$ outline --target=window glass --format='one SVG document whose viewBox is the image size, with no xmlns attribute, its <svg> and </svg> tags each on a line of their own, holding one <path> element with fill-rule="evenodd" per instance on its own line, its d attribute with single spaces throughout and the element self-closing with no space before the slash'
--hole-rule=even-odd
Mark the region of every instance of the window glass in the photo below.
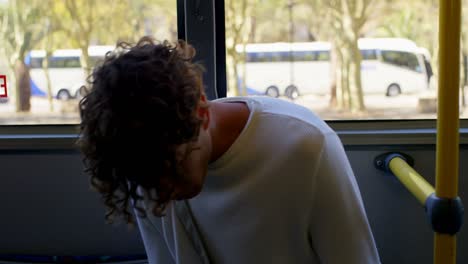
<svg viewBox="0 0 468 264">
<path fill-rule="evenodd" d="M 361 49 L 363 50 L 360 50 L 362 58 L 362 60 L 377 60 L 377 54 L 376 50 L 367 50 Z"/>
<path fill-rule="evenodd" d="M 405 68 L 419 72 L 421 72 L 421 67 L 419 62 L 418 59 L 415 54 L 410 53 L 406 52 L 392 51 L 383 51 L 381 52 L 384 63 L 385 62 L 391 64 L 398 67 Z"/>
<path fill-rule="evenodd" d="M 317 56 L 316 54 L 316 60 L 319 61 L 329 61 L 330 59 L 330 52 L 328 51 L 320 51 L 316 52 Z"/>
<path fill-rule="evenodd" d="M 310 51 L 297 51 L 295 52 L 294 53 L 294 61 L 311 61 L 315 60 L 315 56 L 316 57 L 314 53 Z"/>
<path fill-rule="evenodd" d="M 49 67 L 52 68 L 56 68 L 60 69 L 61 68 L 65 68 L 66 58 L 62 58 L 64 57 L 60 58 L 51 58 L 49 61 Z"/>
<path fill-rule="evenodd" d="M 281 52 L 273 52 L 269 54 L 271 56 L 271 60 L 270 58 L 269 62 L 282 62 L 286 56 Z"/>
<path fill-rule="evenodd" d="M 30 60 L 30 69 L 41 68 L 42 66 L 42 60 L 43 62 L 42 58 L 34 58 Z"/>
<path fill-rule="evenodd" d="M 270 62 L 272 57 L 270 52 L 262 52 L 258 53 L 258 62 Z"/>
<path fill-rule="evenodd" d="M 285 56 L 258 64 L 242 60 L 243 56 L 231 58 L 233 52 L 227 52 L 228 96 L 253 95 L 275 96 L 310 108 L 326 120 L 383 119 L 436 119 L 437 88 L 438 17 L 439 1 L 429 0 L 360 1 L 358 6 L 354 0 L 333 1 L 287 0 L 249 0 L 243 1 L 225 0 L 226 24 L 226 49 L 229 51 L 237 47 L 248 49 L 254 44 L 256 52 L 283 52 Z M 460 105 L 462 118 L 468 117 L 468 111 L 465 87 L 468 74 L 468 63 L 461 63 Z M 468 52 L 468 18 L 468 1 L 463 1 L 462 51 L 465 59 Z M 350 23 L 355 26 L 356 32 L 347 32 L 345 28 L 337 26 Z M 268 87 L 278 87 L 278 92 L 268 93 Z M 292 85 L 298 90 L 294 92 L 286 89 Z"/>
<path fill-rule="evenodd" d="M 177 37 L 176 0 L 105 0 L 93 1 L 71 0 L 64 1 L 46 0 L 0 0 L 0 42 L 0 75 L 7 76 L 8 98 L 0 100 L 0 125 L 20 124 L 75 124 L 79 122 L 78 103 L 80 96 L 78 89 L 86 83 L 86 79 L 97 62 L 103 58 L 106 52 L 112 50 L 118 41 L 134 42 L 146 34 L 160 41 L 166 40 L 175 41 Z M 26 81 L 21 78 L 27 78 L 27 74 L 15 76 L 15 65 L 21 65 L 23 70 L 17 72 L 29 72 L 30 80 Z M 87 44 L 89 57 L 82 57 L 83 44 Z M 43 62 L 46 58 L 46 50 L 50 54 L 47 65 L 47 72 L 43 68 Z M 31 38 L 19 39 L 18 36 L 30 36 Z M 3 27 L 5 20 L 9 24 Z M 16 84 L 27 84 L 20 87 Z"/>
<path fill-rule="evenodd" d="M 245 57 L 246 62 L 252 63 L 254 62 L 258 62 L 258 54 L 256 53 L 250 52 L 252 53 L 246 53 L 245 55 L 246 59 Z"/>
<path fill-rule="evenodd" d="M 68 58 L 64 58 L 64 63 L 63 67 L 66 68 L 80 68 L 81 66 L 79 57 L 70 57 Z"/>
</svg>

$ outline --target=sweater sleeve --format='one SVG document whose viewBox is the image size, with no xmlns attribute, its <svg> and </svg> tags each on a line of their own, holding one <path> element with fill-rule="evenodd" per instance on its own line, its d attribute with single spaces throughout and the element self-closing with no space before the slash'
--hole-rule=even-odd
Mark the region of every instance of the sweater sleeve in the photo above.
<svg viewBox="0 0 468 264">
<path fill-rule="evenodd" d="M 380 263 L 379 257 L 364 208 L 358 185 L 340 140 L 335 133 L 330 133 L 325 136 L 325 140 L 316 175 L 311 219 L 310 236 L 313 248 L 319 257 L 321 263 L 332 264 L 371 264 Z"/>
<path fill-rule="evenodd" d="M 148 217 L 144 218 L 137 217 L 138 224 L 145 249 L 148 259 L 148 264 L 169 264 L 174 263 L 174 259 L 171 255 L 161 231 L 156 228 L 153 224 Z"/>
</svg>

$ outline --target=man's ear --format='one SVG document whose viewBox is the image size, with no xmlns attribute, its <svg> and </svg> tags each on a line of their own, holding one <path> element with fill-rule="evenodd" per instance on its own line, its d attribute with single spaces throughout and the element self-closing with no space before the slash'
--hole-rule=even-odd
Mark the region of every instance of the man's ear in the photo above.
<svg viewBox="0 0 468 264">
<path fill-rule="evenodd" d="M 204 130 L 208 129 L 210 121 L 210 114 L 209 107 L 207 107 L 206 108 L 207 102 L 206 96 L 203 93 L 200 98 L 200 104 L 206 107 L 199 107 L 198 110 L 198 117 L 202 119 L 202 123 L 201 126 Z"/>
<path fill-rule="evenodd" d="M 197 111 L 199 112 L 199 116 L 202 120 L 202 122 L 201 126 L 204 130 L 208 129 L 210 121 L 210 113 L 209 108 L 201 108 Z"/>
</svg>

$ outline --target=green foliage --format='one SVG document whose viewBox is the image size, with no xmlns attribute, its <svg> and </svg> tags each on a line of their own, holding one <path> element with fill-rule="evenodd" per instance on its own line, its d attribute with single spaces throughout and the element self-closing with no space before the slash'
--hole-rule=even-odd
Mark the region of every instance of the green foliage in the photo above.
<svg viewBox="0 0 468 264">
<path fill-rule="evenodd" d="M 25 1 L 27 0 L 10 0 L 7 5 L 1 8 L 0 17 L 1 22 L 0 29 L 0 40 L 2 44 L 0 47 L 1 51 L 9 58 L 9 64 L 13 65 L 16 60 L 23 60 L 25 55 L 37 41 L 44 37 L 44 35 L 40 30 L 43 25 L 43 19 L 41 14 L 46 10 L 39 0 Z"/>
<path fill-rule="evenodd" d="M 15 87 L 13 95 L 16 103 L 16 111 L 21 112 L 26 112 L 30 111 L 30 82 L 29 71 L 23 62 L 27 53 L 33 46 L 37 42 L 44 37 L 44 33 L 41 29 L 44 25 L 44 20 L 42 14 L 48 12 L 42 1 L 36 0 L 27 1 L 25 0 L 10 0 L 6 6 L 2 7 L 0 14 L 0 40 L 2 44 L 0 48 L 1 51 L 7 59 L 10 71 L 14 73 L 14 79 Z"/>
<path fill-rule="evenodd" d="M 119 41 L 135 42 L 144 35 L 148 35 L 161 39 L 175 40 L 177 35 L 176 24 L 176 2 L 172 0 L 40 0 L 9 0 L 5 3 L 0 5 L 0 42 L 0 53 L 8 59 L 8 65 L 12 71 L 17 63 L 23 64 L 22 70 L 17 72 L 16 79 L 22 78 L 24 79 L 22 88 L 17 87 L 16 92 L 22 99 L 22 105 L 29 105 L 30 88 L 25 86 L 30 82 L 23 78 L 29 78 L 28 68 L 23 65 L 27 53 L 33 49 L 46 49 L 49 53 L 56 49 L 65 48 L 80 48 L 83 54 L 81 60 L 84 69 L 88 75 L 91 67 L 87 49 L 91 45 L 112 45 Z M 20 106 L 21 111 L 28 111 L 26 107 Z M 17 107 L 21 104 L 17 100 Z M 21 71 L 21 76 L 17 75 Z"/>
<path fill-rule="evenodd" d="M 369 35 L 380 37 L 396 37 L 407 38 L 415 41 L 418 45 L 426 48 L 434 52 L 436 51 L 438 36 L 438 1 L 418 0 L 406 1 L 401 0 L 397 1 L 394 1 L 389 4 L 388 13 L 380 22 L 375 31 L 370 33 Z"/>
</svg>

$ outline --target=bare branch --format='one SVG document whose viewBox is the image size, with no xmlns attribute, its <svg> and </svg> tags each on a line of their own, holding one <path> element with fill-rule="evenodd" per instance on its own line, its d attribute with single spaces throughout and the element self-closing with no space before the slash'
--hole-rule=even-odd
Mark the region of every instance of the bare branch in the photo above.
<svg viewBox="0 0 468 264">
<path fill-rule="evenodd" d="M 85 31 L 85 28 L 77 12 L 78 11 L 75 0 L 65 0 L 65 5 L 67 10 L 71 17 L 77 24 L 79 29 L 77 33 L 80 35 Z"/>
</svg>

